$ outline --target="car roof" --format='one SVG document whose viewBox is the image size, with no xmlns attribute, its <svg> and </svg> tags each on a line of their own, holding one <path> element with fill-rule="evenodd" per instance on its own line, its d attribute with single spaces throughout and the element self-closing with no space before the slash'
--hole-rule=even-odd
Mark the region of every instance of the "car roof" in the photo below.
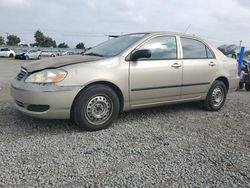
<svg viewBox="0 0 250 188">
<path fill-rule="evenodd" d="M 188 37 L 200 39 L 201 38 L 197 36 L 192 34 L 189 34 L 178 32 L 162 31 L 152 31 L 150 32 L 143 32 L 133 33 L 129 33 L 126 35 L 138 34 L 153 35 L 151 36 L 158 35 L 177 35 L 183 37 Z"/>
</svg>

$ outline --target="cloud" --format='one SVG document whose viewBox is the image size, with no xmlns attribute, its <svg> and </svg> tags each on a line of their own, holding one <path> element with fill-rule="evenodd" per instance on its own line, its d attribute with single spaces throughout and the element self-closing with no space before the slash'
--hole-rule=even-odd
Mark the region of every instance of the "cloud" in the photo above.
<svg viewBox="0 0 250 188">
<path fill-rule="evenodd" d="M 0 0 L 0 7 L 11 7 L 9 8 L 18 7 L 24 7 L 29 6 L 31 5 L 30 0 Z"/>
<path fill-rule="evenodd" d="M 250 9 L 250 1 L 248 0 L 235 0 L 238 4 L 245 8 L 246 8 Z"/>
<path fill-rule="evenodd" d="M 180 0 L 104 0 L 44 0 L 0 0 L 0 7 L 9 7 L 7 8 L 1 8 L 0 15 L 0 35 L 5 35 L 6 32 L 16 34 L 20 36 L 23 42 L 32 43 L 34 39 L 33 36 L 35 31 L 39 29 L 57 40 L 57 42 L 65 42 L 72 46 L 79 42 L 84 42 L 88 46 L 92 46 L 108 38 L 103 34 L 116 34 L 132 32 L 157 31 L 171 31 L 184 32 L 188 25 L 192 24 L 188 32 L 202 37 L 217 45 L 223 44 L 238 43 L 239 40 L 243 40 L 247 46 L 250 46 L 249 32 L 250 27 L 247 21 L 250 20 L 250 12 L 248 8 L 250 4 L 250 0 L 190 0 L 186 1 Z M 33 7 L 25 10 L 16 7 Z"/>
</svg>

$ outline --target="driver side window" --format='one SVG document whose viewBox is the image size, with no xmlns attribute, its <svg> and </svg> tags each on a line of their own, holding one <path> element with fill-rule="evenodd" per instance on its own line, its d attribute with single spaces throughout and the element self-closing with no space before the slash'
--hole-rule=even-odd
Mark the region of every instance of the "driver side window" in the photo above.
<svg viewBox="0 0 250 188">
<path fill-rule="evenodd" d="M 162 60 L 177 59 L 177 48 L 176 37 L 172 36 L 159 36 L 161 37 L 156 37 L 152 39 L 147 42 L 142 46 L 138 49 L 146 49 L 151 51 L 151 57 L 146 59 L 149 60 Z"/>
</svg>

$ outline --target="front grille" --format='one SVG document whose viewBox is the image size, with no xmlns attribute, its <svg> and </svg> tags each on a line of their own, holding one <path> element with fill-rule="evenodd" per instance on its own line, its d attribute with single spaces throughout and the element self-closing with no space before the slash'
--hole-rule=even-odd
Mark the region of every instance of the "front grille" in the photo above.
<svg viewBox="0 0 250 188">
<path fill-rule="evenodd" d="M 26 77 L 28 73 L 26 69 L 22 68 L 20 72 L 18 74 L 16 78 L 17 80 L 21 80 L 25 77 Z"/>
</svg>

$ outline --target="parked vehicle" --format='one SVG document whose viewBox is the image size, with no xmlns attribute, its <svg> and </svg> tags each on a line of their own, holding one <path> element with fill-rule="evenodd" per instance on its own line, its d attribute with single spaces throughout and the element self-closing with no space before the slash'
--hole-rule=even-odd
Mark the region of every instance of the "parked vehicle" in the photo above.
<svg viewBox="0 0 250 188">
<path fill-rule="evenodd" d="M 9 57 L 11 58 L 15 57 L 15 52 L 14 51 L 9 49 L 10 48 L 4 48 L 0 49 L 0 57 Z"/>
<path fill-rule="evenodd" d="M 27 60 L 32 59 L 40 59 L 41 55 L 41 51 L 35 50 L 32 50 L 28 51 L 24 51 L 20 53 L 15 56 L 15 59 L 23 59 Z"/>
<path fill-rule="evenodd" d="M 71 52 L 67 51 L 62 53 L 63 56 L 70 55 L 75 55 L 74 52 Z"/>
<path fill-rule="evenodd" d="M 250 91 L 250 61 L 248 60 L 243 60 L 243 63 L 241 71 L 240 81 L 239 85 L 239 89 L 243 89 L 245 84 L 245 89 L 248 91 Z"/>
<path fill-rule="evenodd" d="M 17 109 L 26 114 L 34 117 L 43 118 L 64 119 L 71 118 L 79 126 L 84 129 L 94 131 L 109 127 L 121 111 L 126 111 L 134 109 L 143 108 L 176 103 L 180 103 L 192 101 L 201 101 L 205 109 L 213 111 L 217 111 L 221 109 L 225 102 L 228 91 L 235 91 L 239 83 L 239 78 L 237 68 L 237 63 L 234 59 L 226 57 L 215 47 L 201 39 L 192 35 L 164 32 L 157 32 L 155 33 L 138 33 L 125 35 L 107 41 L 85 52 L 84 56 L 75 56 L 59 57 L 52 59 L 41 60 L 22 68 L 20 72 L 12 83 L 11 90 L 11 94 L 15 100 Z"/>
<path fill-rule="evenodd" d="M 56 53 L 47 51 L 42 51 L 41 54 L 41 56 L 48 57 L 56 57 Z"/>
</svg>

